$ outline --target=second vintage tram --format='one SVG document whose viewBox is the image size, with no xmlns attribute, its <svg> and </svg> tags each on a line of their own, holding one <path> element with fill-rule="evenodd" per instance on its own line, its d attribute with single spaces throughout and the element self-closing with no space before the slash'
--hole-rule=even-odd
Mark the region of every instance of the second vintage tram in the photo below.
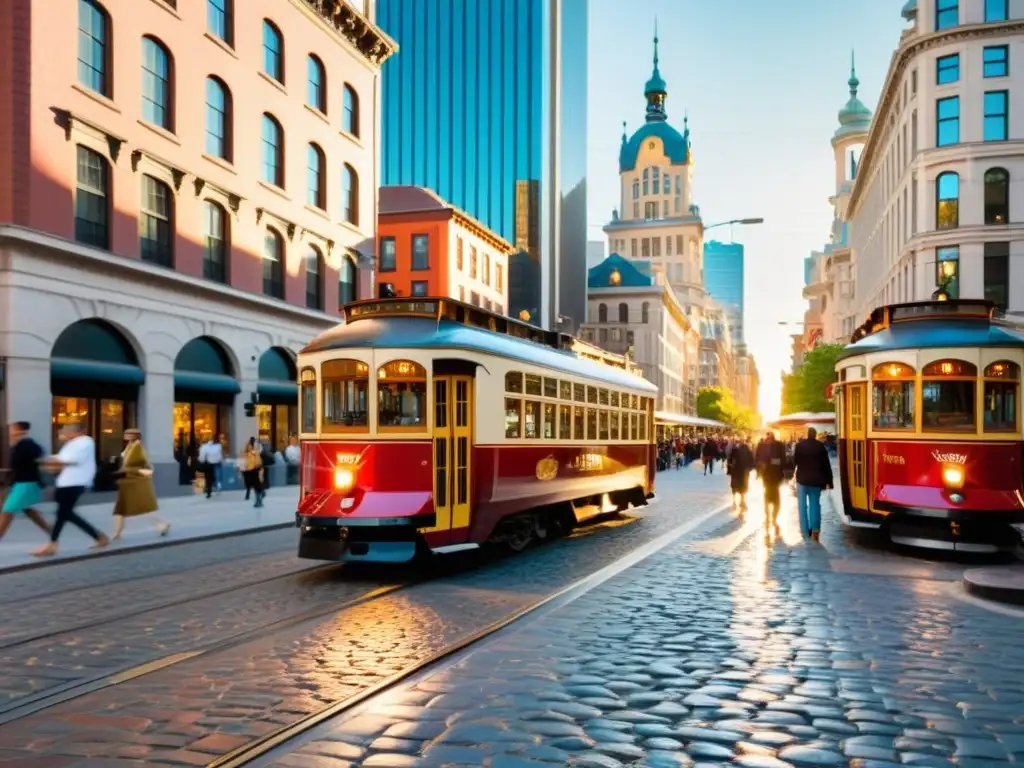
<svg viewBox="0 0 1024 768">
<path fill-rule="evenodd" d="M 312 340 L 297 358 L 300 383 L 301 491 L 297 514 L 300 557 L 344 561 L 405 562 L 422 553 L 475 548 L 488 541 L 517 550 L 586 519 L 646 503 L 654 484 L 653 408 L 657 389 L 635 372 L 627 360 L 578 343 L 574 339 L 446 298 L 373 299 L 346 305 L 344 323 Z"/>
<path fill-rule="evenodd" d="M 995 318 L 993 304 L 976 300 L 932 301 L 879 307 L 857 331 L 837 362 L 836 396 L 844 517 L 846 525 L 885 529 L 895 543 L 919 547 L 982 552 L 1013 548 L 1020 538 L 1013 526 L 1024 522 L 1024 476 L 1019 402 L 1021 369 L 1024 364 L 1024 334 Z"/>
</svg>

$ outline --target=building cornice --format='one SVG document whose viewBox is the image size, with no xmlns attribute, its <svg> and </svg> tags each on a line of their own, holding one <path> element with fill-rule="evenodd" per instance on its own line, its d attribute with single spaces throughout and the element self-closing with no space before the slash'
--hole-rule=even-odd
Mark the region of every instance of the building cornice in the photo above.
<svg viewBox="0 0 1024 768">
<path fill-rule="evenodd" d="M 320 325 L 327 328 L 340 322 L 338 317 L 248 292 L 226 285 L 205 280 L 133 258 L 122 256 L 20 225 L 0 225 L 0 249 L 20 248 L 29 251 L 35 256 L 63 264 L 70 268 L 91 269 L 105 275 L 120 275 L 152 286 L 173 288 L 191 296 L 204 295 L 214 300 L 247 307 L 281 319 Z"/>
<path fill-rule="evenodd" d="M 607 223 L 602 230 L 608 232 L 630 229 L 638 229 L 679 226 L 688 226 L 699 225 L 703 230 L 703 224 L 701 218 L 689 216 L 647 219 L 621 219 Z"/>
<path fill-rule="evenodd" d="M 910 62 L 929 49 L 954 42 L 1024 33 L 1024 19 L 1005 22 L 968 25 L 907 38 L 894 52 L 882 91 L 882 95 L 876 108 L 872 128 L 869 133 L 860 160 L 857 177 L 850 195 L 847 219 L 853 219 L 856 214 L 863 188 L 869 183 L 875 163 L 875 155 L 880 151 L 879 146 L 888 134 L 888 115 L 901 91 L 899 85 Z"/>
<path fill-rule="evenodd" d="M 307 9 L 314 14 L 337 35 L 346 42 L 370 64 L 378 68 L 382 65 L 384 61 L 398 50 L 398 44 L 371 21 L 344 0 L 291 0 L 294 4 Z"/>
</svg>

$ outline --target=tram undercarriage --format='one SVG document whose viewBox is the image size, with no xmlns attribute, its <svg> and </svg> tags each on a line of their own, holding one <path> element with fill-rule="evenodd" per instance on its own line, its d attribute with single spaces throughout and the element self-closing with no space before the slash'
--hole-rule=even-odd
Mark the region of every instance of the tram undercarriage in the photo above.
<svg viewBox="0 0 1024 768">
<path fill-rule="evenodd" d="M 951 517 L 946 510 L 915 509 L 911 512 L 903 510 L 891 510 L 887 516 L 870 514 L 851 517 L 842 513 L 843 523 L 849 527 L 878 531 L 894 544 L 919 549 L 982 554 L 1005 553 L 1024 553 L 1024 524 L 1001 518 L 1007 517 L 998 513 L 972 513 Z"/>
</svg>

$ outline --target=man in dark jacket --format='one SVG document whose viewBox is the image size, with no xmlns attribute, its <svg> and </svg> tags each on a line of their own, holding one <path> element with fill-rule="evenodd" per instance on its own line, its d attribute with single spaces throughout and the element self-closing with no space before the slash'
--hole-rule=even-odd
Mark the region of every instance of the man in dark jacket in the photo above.
<svg viewBox="0 0 1024 768">
<path fill-rule="evenodd" d="M 778 514 L 780 503 L 780 486 L 784 479 L 783 472 L 786 453 L 784 444 L 776 440 L 774 434 L 769 431 L 758 445 L 755 455 L 757 470 L 764 488 L 765 512 L 770 516 Z"/>
<path fill-rule="evenodd" d="M 821 520 L 820 496 L 823 489 L 831 489 L 833 484 L 833 476 L 829 454 L 824 444 L 818 440 L 816 430 L 812 427 L 808 428 L 807 437 L 799 442 L 794 449 L 794 458 L 798 496 L 798 506 L 800 525 L 803 536 L 818 542 Z"/>
</svg>

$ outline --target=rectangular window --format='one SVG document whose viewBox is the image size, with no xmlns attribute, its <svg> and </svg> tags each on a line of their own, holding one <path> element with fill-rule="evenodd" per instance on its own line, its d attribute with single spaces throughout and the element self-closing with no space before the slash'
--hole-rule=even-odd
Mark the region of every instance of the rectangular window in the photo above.
<svg viewBox="0 0 1024 768">
<path fill-rule="evenodd" d="M 571 431 L 571 426 L 572 406 L 559 406 L 558 413 L 559 426 L 558 427 L 558 439 L 563 440 L 569 440 L 572 438 Z"/>
<path fill-rule="evenodd" d="M 1009 242 L 986 242 L 984 246 L 984 299 L 995 303 L 998 308 L 1005 311 L 1008 306 L 1009 284 Z"/>
<path fill-rule="evenodd" d="M 141 258 L 145 261 L 170 268 L 172 261 L 171 191 L 168 185 L 147 175 L 142 175 L 142 183 L 141 208 L 138 220 Z"/>
<path fill-rule="evenodd" d="M 940 30 L 957 26 L 959 22 L 958 0 L 936 0 L 935 29 Z"/>
<path fill-rule="evenodd" d="M 483 254 L 481 269 L 481 277 L 482 281 L 485 286 L 490 286 L 491 282 L 491 268 L 490 255 L 486 253 Z"/>
<path fill-rule="evenodd" d="M 983 77 L 988 78 L 1003 77 L 1008 76 L 1008 46 L 1003 45 L 999 46 L 991 46 L 983 48 Z"/>
<path fill-rule="evenodd" d="M 631 241 L 631 258 L 638 258 L 638 241 L 634 237 Z"/>
<path fill-rule="evenodd" d="M 1008 91 L 990 91 L 984 93 L 984 120 L 983 137 L 984 141 L 1005 141 L 1008 137 Z"/>
<path fill-rule="evenodd" d="M 914 383 L 910 381 L 882 381 L 873 383 L 873 428 L 878 429 L 914 429 Z"/>
<path fill-rule="evenodd" d="M 476 247 L 472 246 L 470 248 L 470 267 L 469 274 L 470 278 L 476 279 L 478 270 L 478 253 Z"/>
<path fill-rule="evenodd" d="M 78 145 L 77 150 L 77 175 L 75 199 L 75 241 L 105 249 L 110 248 L 109 223 L 109 165 L 103 156 L 85 147 Z"/>
<path fill-rule="evenodd" d="M 204 201 L 204 238 L 203 275 L 205 279 L 223 283 L 227 283 L 228 245 L 227 216 L 223 208 L 210 201 Z"/>
<path fill-rule="evenodd" d="M 464 243 L 462 237 L 457 238 L 456 249 L 456 269 L 461 272 L 464 268 L 463 253 L 464 255 Z"/>
<path fill-rule="evenodd" d="M 425 234 L 412 235 L 412 270 L 425 270 L 429 269 L 429 236 Z"/>
<path fill-rule="evenodd" d="M 79 0 L 78 59 L 78 80 L 80 84 L 96 92 L 109 97 L 108 60 L 108 30 L 109 18 L 96 3 Z"/>
<path fill-rule="evenodd" d="M 551 404 L 543 404 L 542 439 L 554 439 L 556 426 L 556 406 Z"/>
<path fill-rule="evenodd" d="M 960 76 L 960 62 L 959 53 L 936 58 L 936 82 L 940 85 L 953 83 L 959 80 Z"/>
<path fill-rule="evenodd" d="M 428 281 L 413 281 L 411 285 L 411 295 L 415 297 L 423 297 L 428 295 Z"/>
<path fill-rule="evenodd" d="M 523 436 L 528 439 L 535 439 L 539 437 L 540 433 L 540 403 L 535 401 L 524 401 L 524 407 Z"/>
<path fill-rule="evenodd" d="M 1008 0 L 985 0 L 985 9 L 984 22 L 1000 22 L 1008 20 Z"/>
<path fill-rule="evenodd" d="M 503 265 L 498 262 L 495 266 L 495 289 L 500 293 L 504 294 L 504 274 Z"/>
<path fill-rule="evenodd" d="M 207 4 L 208 14 L 208 31 L 229 45 L 233 45 L 231 10 L 232 0 L 208 0 Z"/>
<path fill-rule="evenodd" d="M 573 439 L 577 441 L 585 440 L 584 413 L 584 408 L 577 406 L 572 408 L 573 416 Z"/>
<path fill-rule="evenodd" d="M 641 254 L 642 258 L 650 258 L 651 252 L 650 238 L 643 238 L 641 242 Z"/>
<path fill-rule="evenodd" d="M 390 272 L 396 270 L 396 243 L 394 237 L 383 237 L 380 244 L 379 267 L 379 272 Z"/>
<path fill-rule="evenodd" d="M 936 249 L 936 285 L 944 290 L 950 299 L 959 299 L 959 246 L 949 246 Z"/>
<path fill-rule="evenodd" d="M 471 292 L 470 297 L 470 303 L 474 306 L 480 307 L 480 295 L 476 292 Z"/>
<path fill-rule="evenodd" d="M 959 121 L 960 116 L 959 103 L 959 97 L 950 97 L 937 100 L 936 107 L 936 146 L 947 146 L 956 144 L 960 142 Z"/>
<path fill-rule="evenodd" d="M 316 396 L 316 372 L 312 369 L 303 369 L 300 374 L 302 432 L 312 433 L 317 431 Z"/>
<path fill-rule="evenodd" d="M 662 242 L 660 237 L 656 237 L 652 239 L 652 257 L 657 258 L 661 257 L 661 242 Z"/>
<path fill-rule="evenodd" d="M 505 398 L 505 438 L 519 438 L 521 434 L 521 415 L 520 411 L 521 401 L 515 398 Z"/>
</svg>

